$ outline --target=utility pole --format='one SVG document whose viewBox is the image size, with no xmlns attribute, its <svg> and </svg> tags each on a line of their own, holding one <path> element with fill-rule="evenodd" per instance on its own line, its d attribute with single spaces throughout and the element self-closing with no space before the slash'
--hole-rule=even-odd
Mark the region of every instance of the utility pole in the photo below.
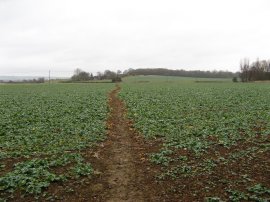
<svg viewBox="0 0 270 202">
<path fill-rule="evenodd" d="M 49 72 L 49 85 L 50 83 L 50 79 L 51 81 L 50 76 L 50 69 Z"/>
</svg>

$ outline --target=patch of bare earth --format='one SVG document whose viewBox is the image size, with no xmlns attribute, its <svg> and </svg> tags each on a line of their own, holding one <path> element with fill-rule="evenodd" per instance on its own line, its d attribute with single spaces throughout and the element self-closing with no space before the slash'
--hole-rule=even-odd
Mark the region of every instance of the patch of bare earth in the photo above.
<svg viewBox="0 0 270 202">
<path fill-rule="evenodd" d="M 270 186 L 270 149 L 263 149 L 267 144 L 269 148 L 270 139 L 269 136 L 265 138 L 258 136 L 257 137 L 248 141 L 239 142 L 238 144 L 230 148 L 226 148 L 217 144 L 211 148 L 204 154 L 198 157 L 195 156 L 192 152 L 185 150 L 178 150 L 177 153 L 171 158 L 175 158 L 178 156 L 185 156 L 189 158 L 188 165 L 192 167 L 192 172 L 186 175 L 179 173 L 175 179 L 168 177 L 160 182 L 163 184 L 164 192 L 168 194 L 170 201 L 206 201 L 206 197 L 217 197 L 225 201 L 230 201 L 230 191 L 236 191 L 245 193 L 249 193 L 247 189 L 256 185 L 261 184 L 269 188 Z M 216 165 L 210 170 L 208 170 L 196 172 L 200 164 L 207 159 L 211 159 Z M 178 161 L 165 168 L 168 169 L 175 166 L 180 165 Z M 239 199 L 239 201 L 251 201 L 249 200 Z M 251 148 L 256 148 L 256 150 L 252 152 Z M 269 200 L 270 194 L 265 197 Z M 232 158 L 234 154 L 240 155 Z M 218 160 L 220 159 L 225 159 L 222 161 Z"/>
<path fill-rule="evenodd" d="M 146 148 L 144 141 L 134 130 L 131 125 L 131 122 L 125 117 L 126 111 L 123 103 L 117 96 L 120 88 L 118 85 L 115 90 L 110 93 L 109 104 L 111 112 L 108 122 L 109 136 L 104 145 L 104 149 L 100 154 L 100 158 L 106 163 L 106 172 L 104 176 L 108 183 L 109 189 L 105 190 L 104 196 L 105 201 L 117 202 L 120 201 L 154 201 L 158 200 L 156 190 L 153 186 L 155 172 L 147 165 Z"/>
<path fill-rule="evenodd" d="M 64 182 L 52 183 L 45 191 L 47 195 L 39 196 L 38 201 L 108 201 L 112 202 L 131 201 L 168 201 L 169 196 L 162 192 L 162 185 L 155 181 L 155 177 L 159 171 L 158 167 L 152 165 L 149 161 L 149 153 L 157 152 L 161 141 L 147 141 L 140 135 L 134 129 L 132 121 L 127 118 L 126 114 L 127 112 L 124 103 L 117 97 L 120 90 L 119 84 L 111 93 L 110 91 L 108 103 L 110 109 L 110 113 L 107 122 L 107 138 L 103 143 L 99 144 L 94 148 L 87 149 L 80 152 L 86 161 L 92 164 L 95 170 L 94 174 L 88 177 L 81 177 L 77 179 L 70 179 Z M 22 193 L 16 192 L 13 201 L 31 201 L 36 200 L 31 196 L 27 195 L 21 199 Z M 61 172 L 65 172 L 66 168 L 64 166 Z"/>
<path fill-rule="evenodd" d="M 95 170 L 95 174 L 89 178 L 82 178 L 78 180 L 71 180 L 63 184 L 62 187 L 58 183 L 50 186 L 49 191 L 51 194 L 62 201 L 108 201 L 112 202 L 129 201 L 165 201 L 160 197 L 162 193 L 158 192 L 160 185 L 155 182 L 155 176 L 159 170 L 153 167 L 148 160 L 148 153 L 156 148 L 156 142 L 146 142 L 134 129 L 131 122 L 126 116 L 126 109 L 123 102 L 117 97 L 121 87 L 117 86 L 109 95 L 108 103 L 110 110 L 110 114 L 107 123 L 107 140 L 94 149 L 84 150 L 82 154 L 86 160 L 92 164 Z"/>
<path fill-rule="evenodd" d="M 159 165 L 155 165 L 149 162 L 149 153 L 158 152 L 161 147 L 162 140 L 146 140 L 134 130 L 132 122 L 126 116 L 127 112 L 124 103 L 117 97 L 121 87 L 117 86 L 109 95 L 108 104 L 110 108 L 110 113 L 107 123 L 107 140 L 93 148 L 86 149 L 80 152 L 86 162 L 91 163 L 95 170 L 93 175 L 76 179 L 70 179 L 64 182 L 51 183 L 44 196 L 39 196 L 38 201 L 109 201 L 111 202 L 126 201 L 205 201 L 205 197 L 219 197 L 223 200 L 228 201 L 230 196 L 227 190 L 244 191 L 248 188 L 260 183 L 270 188 L 270 154 L 269 149 L 262 151 L 260 145 L 269 145 L 270 139 L 260 140 L 259 136 L 253 141 L 248 141 L 237 145 L 229 149 L 223 147 L 219 145 L 213 147 L 203 155 L 199 157 L 194 156 L 192 152 L 185 150 L 180 150 L 175 153 L 175 158 L 182 156 L 188 157 L 192 169 L 192 173 L 186 175 L 179 173 L 175 179 L 168 177 L 162 180 L 155 180 L 164 170 Z M 212 159 L 216 164 L 211 171 L 202 172 L 192 175 L 193 171 L 200 163 L 208 159 Z M 35 201 L 34 197 L 27 195 L 22 198 L 22 192 L 16 192 L 12 201 Z M 259 146 L 258 152 L 247 153 L 234 159 L 230 159 L 230 155 L 247 151 L 251 148 Z M 6 169 L 12 169 L 13 161 L 6 161 Z M 180 165 L 178 161 L 165 168 L 165 172 L 172 167 Z M 64 173 L 67 171 L 67 167 L 63 167 L 57 172 Z M 210 137 L 209 141 L 215 142 L 216 140 Z M 219 161 L 219 159 L 224 159 L 227 161 Z"/>
</svg>

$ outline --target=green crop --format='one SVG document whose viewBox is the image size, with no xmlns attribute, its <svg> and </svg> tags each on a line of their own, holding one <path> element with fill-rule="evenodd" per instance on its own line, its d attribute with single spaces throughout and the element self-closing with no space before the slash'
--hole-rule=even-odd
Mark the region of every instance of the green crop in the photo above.
<svg viewBox="0 0 270 202">
<path fill-rule="evenodd" d="M 261 84 L 254 85 L 244 84 L 236 85 L 232 83 L 202 84 L 186 81 L 178 82 L 173 79 L 171 81 L 159 79 L 147 83 L 131 82 L 126 82 L 120 95 L 125 102 L 129 110 L 128 116 L 135 121 L 135 127 L 147 138 L 156 138 L 161 137 L 165 139 L 165 147 L 177 149 L 184 149 L 193 151 L 197 155 L 201 154 L 213 145 L 220 145 L 228 148 L 236 144 L 240 141 L 246 140 L 254 137 L 257 135 L 266 136 L 270 134 L 270 108 L 269 104 L 270 96 L 270 86 Z"/>
<path fill-rule="evenodd" d="M 190 78 L 165 77 L 145 76 L 127 78 L 122 85 L 122 90 L 119 95 L 125 102 L 128 109 L 128 117 L 134 121 L 135 128 L 148 139 L 155 138 L 161 138 L 163 143 L 159 152 L 150 155 L 150 161 L 161 166 L 162 173 L 158 175 L 159 179 L 169 178 L 174 179 L 185 176 L 191 176 L 195 177 L 209 175 L 219 166 L 225 166 L 231 162 L 237 162 L 240 158 L 253 159 L 261 153 L 269 152 L 270 118 L 270 85 L 261 83 L 233 83 L 222 79 L 215 83 L 211 82 L 207 82 L 199 83 Z M 236 191 L 231 191 L 230 196 L 232 201 L 247 199 L 246 195 Z M 223 156 L 219 152 L 217 148 L 221 148 L 229 153 Z M 231 148 L 237 148 L 238 145 L 242 145 L 244 149 L 237 149 L 230 153 Z M 207 200 L 210 201 L 216 201 L 219 199 L 215 197 Z M 244 147 L 245 144 L 251 144 L 251 147 Z M 210 152 L 214 158 L 210 157 Z M 253 194 L 259 194 L 258 191 Z"/>
<path fill-rule="evenodd" d="M 113 84 L 42 84 L 40 85 L 1 85 L 0 90 L 0 189 L 1 195 L 6 196 L 18 189 L 26 193 L 39 194 L 53 182 L 66 180 L 73 177 L 92 174 L 93 169 L 90 163 L 85 162 L 84 157 L 78 153 L 82 150 L 93 145 L 106 138 L 106 121 L 109 110 L 107 106 L 107 94 L 113 88 Z M 7 172 L 5 171 L 6 159 L 13 160 L 18 163 L 13 165 L 12 169 Z M 64 169 L 63 174 L 57 174 L 57 169 Z"/>
</svg>

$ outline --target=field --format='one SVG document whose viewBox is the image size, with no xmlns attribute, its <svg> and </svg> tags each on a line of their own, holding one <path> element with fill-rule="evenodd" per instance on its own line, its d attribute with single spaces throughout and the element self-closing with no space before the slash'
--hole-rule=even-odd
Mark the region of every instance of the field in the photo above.
<svg viewBox="0 0 270 202">
<path fill-rule="evenodd" d="M 270 194 L 270 85 L 266 83 L 234 83 L 226 79 L 198 79 L 173 77 L 138 76 L 126 78 L 115 88 L 113 84 L 98 83 L 86 84 L 58 84 L 0 85 L 0 200 L 31 200 L 31 196 L 41 200 L 53 200 L 76 201 L 76 197 L 80 201 L 114 201 L 135 199 L 141 201 L 269 201 Z M 76 186 L 75 194 L 70 181 L 87 182 L 87 184 Z M 71 197 L 73 193 L 75 198 L 65 198 L 65 193 Z M 55 193 L 49 187 L 53 187 L 59 191 Z"/>
<path fill-rule="evenodd" d="M 53 182 L 57 181 L 61 182 L 84 175 L 90 175 L 93 171 L 92 165 L 84 159 L 80 152 L 87 147 L 90 147 L 105 139 L 106 120 L 108 112 L 107 104 L 107 93 L 113 88 L 113 84 L 68 84 L 48 85 L 1 85 L 0 113 L 1 115 L 0 122 L 0 158 L 1 162 L 0 167 L 0 187 L 2 197 L 7 198 L 12 197 L 14 191 L 19 189 L 23 194 L 28 193 L 36 195 L 40 193 Z"/>
<path fill-rule="evenodd" d="M 120 95 L 125 102 L 129 111 L 128 115 L 134 122 L 135 128 L 148 139 L 161 138 L 163 142 L 159 150 L 150 154 L 150 161 L 161 166 L 161 172 L 156 178 L 169 181 L 168 190 L 186 201 L 196 200 L 196 198 L 205 199 L 216 201 L 223 199 L 234 201 L 243 200 L 266 201 L 265 197 L 270 197 L 270 144 L 269 140 L 270 128 L 270 85 L 244 84 L 213 80 L 194 82 L 190 79 L 180 80 L 170 77 L 158 78 L 154 77 L 150 78 L 138 77 L 126 82 Z"/>
</svg>

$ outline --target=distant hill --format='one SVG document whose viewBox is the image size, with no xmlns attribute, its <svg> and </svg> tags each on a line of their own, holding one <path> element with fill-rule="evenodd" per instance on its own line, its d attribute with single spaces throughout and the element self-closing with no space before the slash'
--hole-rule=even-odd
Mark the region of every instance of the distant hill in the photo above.
<svg viewBox="0 0 270 202">
<path fill-rule="evenodd" d="M 209 71 L 193 70 L 189 71 L 185 70 L 174 70 L 162 68 L 146 68 L 144 69 L 131 69 L 124 71 L 124 75 L 152 75 L 171 76 L 191 77 L 202 78 L 229 78 L 238 77 L 238 73 L 235 73 L 227 71 Z"/>
</svg>

